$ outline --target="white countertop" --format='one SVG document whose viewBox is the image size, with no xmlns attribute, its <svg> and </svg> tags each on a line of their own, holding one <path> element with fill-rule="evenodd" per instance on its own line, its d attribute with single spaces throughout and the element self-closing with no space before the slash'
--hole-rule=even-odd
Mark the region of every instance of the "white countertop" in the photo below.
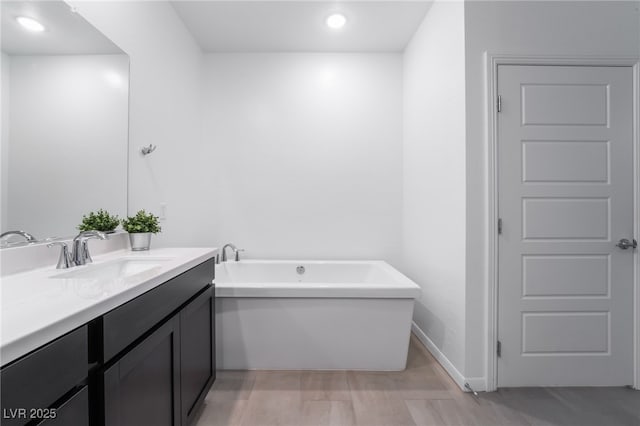
<svg viewBox="0 0 640 426">
<path fill-rule="evenodd" d="M 94 264 L 61 270 L 57 270 L 54 265 L 2 277 L 0 284 L 0 364 L 4 365 L 111 310 L 201 263 L 215 256 L 217 248 L 160 248 L 142 252 L 135 252 L 128 250 L 118 250 L 99 256 L 94 256 Z M 51 278 L 58 275 L 93 267 L 123 258 L 132 259 L 162 260 L 158 266 L 127 278 L 107 281 L 75 278 Z"/>
</svg>

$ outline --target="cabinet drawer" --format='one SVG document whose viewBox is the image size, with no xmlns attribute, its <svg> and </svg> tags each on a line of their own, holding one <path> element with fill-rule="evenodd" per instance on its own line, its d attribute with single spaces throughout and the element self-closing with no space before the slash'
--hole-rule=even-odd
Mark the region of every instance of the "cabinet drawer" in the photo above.
<svg viewBox="0 0 640 426">
<path fill-rule="evenodd" d="M 89 404 L 88 389 L 86 385 L 82 389 L 65 402 L 57 409 L 55 418 L 49 419 L 37 424 L 40 426 L 67 426 L 71 425 L 78 426 L 88 426 L 89 422 Z"/>
<path fill-rule="evenodd" d="M 24 409 L 41 409 L 49 407 L 57 400 L 70 391 L 88 376 L 88 350 L 87 327 L 83 326 L 48 344 L 1 370 L 0 374 L 1 388 L 1 401 L 2 413 L 10 413 L 9 410 Z M 2 425 L 19 425 L 27 423 L 28 419 L 16 417 L 12 418 L 2 418 Z"/>
<path fill-rule="evenodd" d="M 132 300 L 108 313 L 103 316 L 103 360 L 105 363 L 177 309 L 200 290 L 210 284 L 214 277 L 214 260 L 210 259 L 178 276 Z"/>
</svg>

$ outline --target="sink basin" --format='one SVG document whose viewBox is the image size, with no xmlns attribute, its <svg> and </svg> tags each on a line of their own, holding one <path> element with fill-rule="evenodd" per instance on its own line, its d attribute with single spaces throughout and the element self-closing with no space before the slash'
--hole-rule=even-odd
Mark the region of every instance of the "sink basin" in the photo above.
<svg viewBox="0 0 640 426">
<path fill-rule="evenodd" d="M 50 278 L 57 279 L 94 280 L 115 280 L 128 278 L 160 267 L 166 262 L 172 259 L 168 258 L 138 259 L 124 258 L 98 265 L 90 265 L 53 276 Z"/>
</svg>

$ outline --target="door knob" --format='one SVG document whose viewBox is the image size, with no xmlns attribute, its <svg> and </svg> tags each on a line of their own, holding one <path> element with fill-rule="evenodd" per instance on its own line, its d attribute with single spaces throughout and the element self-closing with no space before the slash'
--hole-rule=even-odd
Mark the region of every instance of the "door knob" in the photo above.
<svg viewBox="0 0 640 426">
<path fill-rule="evenodd" d="M 631 240 L 624 238 L 622 239 L 615 245 L 621 249 L 626 250 L 630 248 L 637 248 L 637 242 L 635 239 Z"/>
</svg>

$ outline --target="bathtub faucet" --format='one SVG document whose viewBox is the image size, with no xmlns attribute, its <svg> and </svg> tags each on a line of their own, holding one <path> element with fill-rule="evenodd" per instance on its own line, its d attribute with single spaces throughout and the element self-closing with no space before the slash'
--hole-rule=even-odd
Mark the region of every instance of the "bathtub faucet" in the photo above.
<svg viewBox="0 0 640 426">
<path fill-rule="evenodd" d="M 234 253 L 235 257 L 235 261 L 239 261 L 240 260 L 239 253 L 243 251 L 244 251 L 244 249 L 240 249 L 235 246 L 235 245 L 231 243 L 228 243 L 223 246 L 222 251 L 222 262 L 226 262 L 228 260 L 227 257 L 226 250 L 228 247 L 232 249 Z"/>
</svg>

